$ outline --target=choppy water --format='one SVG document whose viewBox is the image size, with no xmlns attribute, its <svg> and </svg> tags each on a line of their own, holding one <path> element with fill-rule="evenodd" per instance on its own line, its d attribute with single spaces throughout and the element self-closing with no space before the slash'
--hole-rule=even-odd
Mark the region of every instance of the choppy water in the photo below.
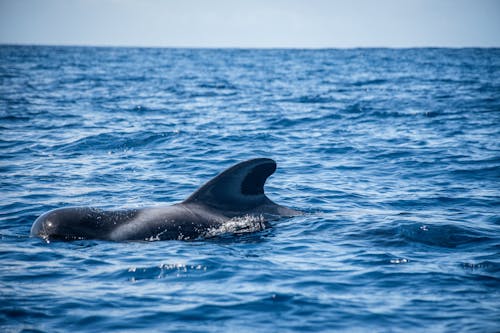
<svg viewBox="0 0 500 333">
<path fill-rule="evenodd" d="M 41 47 L 0 46 L 0 175 L 2 199 L 0 203 L 0 331 L 103 331 L 250 332 L 259 331 L 494 332 L 500 329 L 500 49 L 226 50 Z M 194 241 L 132 242 L 83 241 L 49 243 L 28 237 L 34 218 L 51 208 L 86 204 L 102 208 L 144 207 L 181 201 L 206 181 L 230 165 L 254 157 L 269 157 L 278 161 L 278 169 L 265 186 L 269 197 L 278 203 L 306 211 L 306 215 L 274 222 L 270 230 L 240 235 L 222 234 L 214 239 Z"/>
</svg>

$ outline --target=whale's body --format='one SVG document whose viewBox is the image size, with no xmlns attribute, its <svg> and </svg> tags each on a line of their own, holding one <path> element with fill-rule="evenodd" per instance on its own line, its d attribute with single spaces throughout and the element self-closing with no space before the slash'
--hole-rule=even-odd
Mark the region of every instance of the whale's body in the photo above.
<svg viewBox="0 0 500 333">
<path fill-rule="evenodd" d="M 173 239 L 186 240 L 210 236 L 212 231 L 221 228 L 229 222 L 244 220 L 248 223 L 241 226 L 253 230 L 262 230 L 269 226 L 268 221 L 280 217 L 297 215 L 301 212 L 273 203 L 264 193 L 264 182 L 276 169 L 276 163 L 270 159 L 260 158 L 250 160 L 237 164 L 223 172 L 205 184 L 183 202 L 169 206 L 122 210 L 103 210 L 90 207 L 72 207 L 55 209 L 38 217 L 31 228 L 31 235 L 49 239 L 71 240 L 80 239 L 96 239 L 120 241 L 129 240 L 169 240 Z"/>
</svg>

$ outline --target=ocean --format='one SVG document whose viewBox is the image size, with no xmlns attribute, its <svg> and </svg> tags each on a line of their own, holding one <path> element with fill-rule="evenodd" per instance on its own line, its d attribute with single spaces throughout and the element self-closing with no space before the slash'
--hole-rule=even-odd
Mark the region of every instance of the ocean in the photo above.
<svg viewBox="0 0 500 333">
<path fill-rule="evenodd" d="M 0 294 L 0 332 L 496 332 L 500 331 L 500 49 L 456 49 L 434 48 L 400 49 L 200 49 L 15 46 L 0 46 Z M 47 241 L 29 236 L 32 223 L 40 214 L 58 207 L 89 206 L 107 209 L 136 208 L 181 202 L 208 180 L 235 163 L 260 156 L 274 159 L 279 167 L 266 183 L 266 194 L 277 203 L 303 211 L 305 215 L 273 221 L 265 231 L 233 234 L 229 232 L 191 241 Z"/>
</svg>

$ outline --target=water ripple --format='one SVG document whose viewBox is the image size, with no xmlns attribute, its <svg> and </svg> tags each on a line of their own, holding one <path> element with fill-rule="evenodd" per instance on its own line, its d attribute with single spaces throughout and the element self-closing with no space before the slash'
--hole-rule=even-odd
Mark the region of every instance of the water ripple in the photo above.
<svg viewBox="0 0 500 333">
<path fill-rule="evenodd" d="M 500 50 L 492 49 L 222 50 L 0 46 L 0 181 L 2 192 L 0 215 L 0 297 L 0 330 L 5 331 L 134 331 L 178 331 L 201 332 L 238 331 L 431 331 L 498 332 L 500 268 L 499 254 L 500 102 Z M 305 212 L 303 216 L 272 222 L 269 230 L 240 233 L 236 222 L 211 237 L 188 242 L 107 242 L 97 241 L 49 242 L 28 237 L 32 222 L 43 212 L 61 206 L 90 205 L 105 208 L 142 207 L 179 202 L 230 164 L 258 156 L 276 159 L 279 168 L 265 186 L 270 199 Z"/>
</svg>

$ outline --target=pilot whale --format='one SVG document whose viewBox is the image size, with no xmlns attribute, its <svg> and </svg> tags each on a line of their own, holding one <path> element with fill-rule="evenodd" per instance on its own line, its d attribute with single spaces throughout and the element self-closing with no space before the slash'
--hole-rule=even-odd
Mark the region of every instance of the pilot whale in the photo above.
<svg viewBox="0 0 500 333">
<path fill-rule="evenodd" d="M 256 230 L 262 230 L 270 226 L 268 221 L 279 218 L 299 215 L 300 212 L 274 203 L 264 194 L 264 185 L 267 179 L 276 169 L 276 162 L 266 158 L 257 158 L 236 164 L 209 181 L 182 202 L 169 206 L 122 210 L 105 210 L 89 207 L 77 207 L 59 208 L 45 213 L 36 219 L 31 228 L 31 235 L 48 239 L 68 240 L 85 239 L 94 239 L 118 241 L 135 240 L 188 240 L 202 238 L 210 234 L 210 230 L 221 228 L 226 223 L 243 219 L 257 224 Z"/>
</svg>

